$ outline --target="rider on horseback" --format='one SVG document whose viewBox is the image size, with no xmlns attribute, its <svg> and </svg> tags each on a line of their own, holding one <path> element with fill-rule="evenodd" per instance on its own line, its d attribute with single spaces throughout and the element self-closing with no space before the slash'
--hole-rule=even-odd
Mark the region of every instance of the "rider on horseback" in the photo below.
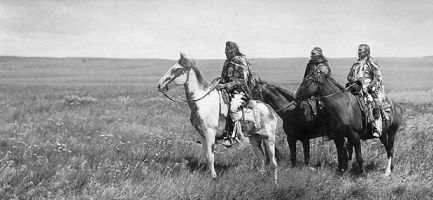
<svg viewBox="0 0 433 200">
<path fill-rule="evenodd" d="M 240 52 L 237 44 L 227 40 L 225 49 L 226 59 L 224 63 L 223 68 L 221 75 L 222 79 L 220 83 L 217 87 L 217 89 L 225 89 L 230 95 L 231 99 L 229 111 L 231 120 L 233 122 L 233 126 L 228 119 L 227 122 L 226 129 L 227 133 L 231 133 L 228 137 L 229 140 L 224 142 L 223 145 L 227 146 L 231 146 L 231 139 L 236 137 L 237 135 L 242 136 L 242 130 L 240 122 L 242 115 L 242 107 L 246 105 L 248 101 L 250 93 L 249 86 L 249 80 L 251 79 L 250 68 L 250 63 L 246 60 L 245 55 Z M 230 128 L 233 128 L 233 131 L 231 132 Z"/>
<path fill-rule="evenodd" d="M 312 73 L 316 73 L 321 72 L 329 75 L 331 74 L 331 70 L 328 64 L 328 62 L 326 58 L 325 58 L 323 54 L 323 50 L 319 47 L 314 47 L 311 52 L 310 58 L 311 56 L 311 58 L 305 69 L 304 78 L 310 74 Z"/>
<path fill-rule="evenodd" d="M 382 121 L 380 113 L 380 108 L 385 99 L 384 90 L 384 86 L 382 78 L 382 75 L 379 64 L 370 56 L 370 47 L 366 44 L 361 44 L 358 49 L 358 55 L 359 59 L 353 64 L 347 77 L 348 85 L 356 83 L 362 85 L 362 90 L 361 94 L 367 102 L 369 108 L 369 115 L 374 117 L 373 126 L 373 137 L 380 137 L 382 130 Z"/>
</svg>

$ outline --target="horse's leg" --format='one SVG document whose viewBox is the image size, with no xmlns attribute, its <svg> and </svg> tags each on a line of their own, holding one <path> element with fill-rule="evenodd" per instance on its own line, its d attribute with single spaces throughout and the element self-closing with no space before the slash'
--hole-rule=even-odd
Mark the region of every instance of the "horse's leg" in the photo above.
<svg viewBox="0 0 433 200">
<path fill-rule="evenodd" d="M 305 165 L 309 166 L 307 165 L 309 165 L 310 157 L 310 144 L 309 139 L 305 139 L 307 140 L 303 140 L 301 141 L 303 146 L 304 157 L 304 161 Z"/>
<path fill-rule="evenodd" d="M 343 137 L 335 137 L 334 140 L 334 142 L 336 146 L 338 157 L 338 170 L 341 172 L 343 172 L 347 170 L 348 169 L 348 165 L 347 150 L 344 144 L 345 140 L 345 138 Z"/>
<path fill-rule="evenodd" d="M 270 165 L 273 174 L 274 182 L 276 185 L 277 183 L 277 163 L 275 155 L 275 136 L 273 137 L 271 136 L 265 139 L 264 140 L 265 145 L 268 153 L 268 157 L 270 158 Z"/>
<path fill-rule="evenodd" d="M 353 133 L 350 134 L 353 136 L 350 140 L 352 140 L 352 143 L 355 150 L 355 154 L 357 163 L 360 169 L 360 173 L 362 174 L 364 173 L 363 166 L 363 161 L 361 149 L 361 143 L 359 134 L 353 132 Z"/>
<path fill-rule="evenodd" d="M 249 137 L 250 143 L 252 146 L 253 151 L 255 154 L 257 158 L 257 167 L 258 167 L 260 172 L 262 173 L 264 172 L 265 160 L 264 155 L 261 144 L 261 140 L 258 136 L 252 135 L 254 136 Z"/>
<path fill-rule="evenodd" d="M 347 138 L 347 145 L 348 157 L 348 161 L 351 161 L 352 160 L 353 152 L 353 144 L 351 139 L 349 138 Z"/>
<path fill-rule="evenodd" d="M 216 178 L 217 177 L 216 172 L 214 166 L 214 154 L 215 138 L 215 134 L 216 130 L 215 130 L 208 128 L 204 134 L 203 133 L 204 137 L 202 137 L 202 146 L 204 150 L 205 156 L 207 160 L 208 168 L 210 171 L 212 178 Z"/>
<path fill-rule="evenodd" d="M 387 163 L 385 173 L 384 175 L 386 176 L 390 176 L 392 172 L 393 167 L 392 158 L 393 160 L 394 146 L 395 137 L 397 129 L 393 129 L 384 133 L 380 139 L 383 144 L 384 144 L 387 154 Z"/>
<path fill-rule="evenodd" d="M 297 157 L 296 152 L 297 154 L 296 149 L 296 142 L 297 140 L 288 136 L 287 137 L 287 141 L 289 146 L 290 152 L 290 154 L 291 166 L 294 167 L 296 166 Z"/>
</svg>

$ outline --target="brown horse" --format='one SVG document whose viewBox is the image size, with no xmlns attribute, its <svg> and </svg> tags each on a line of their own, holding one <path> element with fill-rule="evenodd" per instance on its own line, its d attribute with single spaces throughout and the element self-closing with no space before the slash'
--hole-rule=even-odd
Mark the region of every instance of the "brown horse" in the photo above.
<svg viewBox="0 0 433 200">
<path fill-rule="evenodd" d="M 283 128 L 286 134 L 290 152 L 290 158 L 292 167 L 296 166 L 297 159 L 296 150 L 296 144 L 298 140 L 302 142 L 304 155 L 304 163 L 308 166 L 310 159 L 310 139 L 321 137 L 330 133 L 330 129 L 322 117 L 314 118 L 310 113 L 311 109 L 307 101 L 296 101 L 294 95 L 288 91 L 280 87 L 268 83 L 259 79 L 253 81 L 254 85 L 252 88 L 252 97 L 270 105 L 277 113 L 283 121 Z"/>
<path fill-rule="evenodd" d="M 371 126 L 363 124 L 363 113 L 356 96 L 345 90 L 331 77 L 322 73 L 313 73 L 306 77 L 298 90 L 298 97 L 302 99 L 312 97 L 314 97 L 323 102 L 324 107 L 320 114 L 327 119 L 326 122 L 331 128 L 333 132 L 333 137 L 338 153 L 338 166 L 340 170 L 345 171 L 348 166 L 348 155 L 344 143 L 345 137 L 349 140 L 350 153 L 353 144 L 355 151 L 356 160 L 360 168 L 361 173 L 363 173 L 363 160 L 361 152 L 361 148 L 360 139 L 373 139 L 369 130 Z M 402 109 L 400 105 L 394 101 L 388 100 L 391 106 L 390 115 L 390 119 L 383 122 L 383 130 L 380 139 L 386 149 L 388 161 L 386 167 L 385 176 L 389 176 L 393 167 L 392 161 L 394 150 L 394 142 L 397 131 L 402 121 Z"/>
</svg>

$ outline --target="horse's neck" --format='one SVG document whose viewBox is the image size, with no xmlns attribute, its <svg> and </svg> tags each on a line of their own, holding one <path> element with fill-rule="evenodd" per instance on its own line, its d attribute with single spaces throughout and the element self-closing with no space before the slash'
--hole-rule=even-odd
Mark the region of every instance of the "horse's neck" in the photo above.
<svg viewBox="0 0 433 200">
<path fill-rule="evenodd" d="M 330 82 L 326 82 L 328 83 L 326 85 L 321 87 L 320 90 L 321 95 L 329 95 L 341 92 L 340 88 L 337 87 L 337 86 Z"/>
<path fill-rule="evenodd" d="M 294 102 L 295 98 L 293 94 L 292 94 L 288 91 L 284 90 L 284 89 L 277 86 L 276 87 L 276 91 L 288 101 L 292 102 L 293 100 Z"/>
<path fill-rule="evenodd" d="M 265 96 L 268 98 L 264 98 L 264 102 L 269 104 L 274 110 L 278 110 L 283 109 L 288 106 L 291 102 L 282 95 L 283 94 L 275 93 L 275 94 L 270 91 L 267 91 Z"/>
<path fill-rule="evenodd" d="M 190 70 L 188 79 L 184 86 L 185 86 L 185 88 L 186 98 L 189 100 L 198 99 L 204 96 L 208 90 L 209 89 L 207 85 L 203 83 L 202 83 L 198 80 L 197 75 L 194 71 L 195 70 Z M 206 83 L 205 79 L 204 82 Z"/>
</svg>

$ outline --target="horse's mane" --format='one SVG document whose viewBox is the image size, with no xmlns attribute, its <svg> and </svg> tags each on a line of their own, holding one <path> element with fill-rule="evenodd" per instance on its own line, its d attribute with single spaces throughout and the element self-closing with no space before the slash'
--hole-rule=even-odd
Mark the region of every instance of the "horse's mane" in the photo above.
<svg viewBox="0 0 433 200">
<path fill-rule="evenodd" d="M 257 81 L 257 82 L 261 84 L 265 84 L 272 88 L 275 91 L 279 93 L 287 99 L 287 100 L 292 101 L 296 98 L 294 97 L 293 93 L 289 92 L 288 90 L 284 89 L 283 88 L 276 85 L 270 83 L 266 81 L 260 79 L 255 81 Z"/>
<path fill-rule="evenodd" d="M 296 98 L 295 97 L 294 94 L 285 89 L 284 89 L 281 87 L 274 85 L 269 84 L 275 89 L 273 90 L 275 90 L 285 97 L 287 100 L 292 101 Z"/>
<path fill-rule="evenodd" d="M 198 68 L 195 61 L 193 59 L 189 59 L 182 57 L 178 62 L 181 66 L 193 69 L 196 74 L 198 82 L 206 87 L 209 86 L 209 82 L 206 79 L 202 73 Z"/>
<path fill-rule="evenodd" d="M 328 81 L 332 83 L 336 86 L 342 91 L 346 90 L 345 89 L 345 87 L 344 87 L 335 80 L 335 79 L 328 75 L 325 75 L 325 77 Z"/>
</svg>

